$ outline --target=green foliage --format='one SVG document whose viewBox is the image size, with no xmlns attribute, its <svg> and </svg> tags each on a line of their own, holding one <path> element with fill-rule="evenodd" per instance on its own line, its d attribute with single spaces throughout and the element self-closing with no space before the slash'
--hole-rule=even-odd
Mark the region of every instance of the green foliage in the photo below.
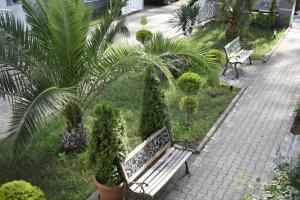
<svg viewBox="0 0 300 200">
<path fill-rule="evenodd" d="M 160 82 L 155 72 L 153 67 L 147 67 L 145 76 L 144 85 L 144 89 L 142 105 L 142 110 L 139 131 L 143 140 L 147 138 L 154 133 L 160 129 L 164 126 L 167 126 L 170 130 L 170 120 L 167 107 L 165 103 L 164 94 L 160 86 Z"/>
<path fill-rule="evenodd" d="M 265 13 L 261 11 L 258 11 L 258 13 L 252 14 L 252 18 L 251 23 L 252 26 L 256 26 L 263 29 L 273 29 L 276 27 L 277 13 L 277 8 L 278 0 L 271 0 L 269 11 L 269 14 L 267 15 L 263 14 Z"/>
<path fill-rule="evenodd" d="M 264 59 L 265 55 L 274 47 L 283 36 L 286 29 L 277 29 L 277 35 L 274 40 L 273 34 L 273 30 L 268 29 L 264 29 L 256 27 L 252 27 L 243 35 L 243 42 L 248 48 L 254 49 L 253 59 L 257 60 Z M 227 27 L 219 22 L 213 22 L 206 25 L 205 27 L 197 29 L 193 35 L 193 42 L 198 43 L 202 43 L 206 44 L 208 48 L 218 49 L 223 51 L 225 45 L 233 40 L 226 38 L 225 31 Z"/>
<path fill-rule="evenodd" d="M 100 178 L 105 181 L 104 185 L 105 184 L 111 187 L 115 187 L 117 185 L 122 181 L 120 176 L 116 165 L 116 161 L 120 161 L 124 159 L 126 155 L 125 132 L 125 128 L 123 118 L 119 110 L 114 109 L 107 105 L 98 105 L 95 110 L 95 119 L 93 123 L 91 138 L 90 151 L 90 159 L 95 168 L 96 176 Z"/>
<path fill-rule="evenodd" d="M 226 59 L 223 51 L 217 49 L 213 49 L 209 51 L 208 54 L 212 57 L 222 66 L 226 63 Z"/>
<path fill-rule="evenodd" d="M 85 199 L 94 191 L 94 187 L 91 177 L 95 175 L 94 170 L 87 163 L 89 159 L 89 152 L 87 151 L 74 155 L 63 154 L 59 145 L 59 136 L 58 131 L 64 130 L 64 119 L 61 115 L 47 124 L 35 138 L 29 142 L 27 149 L 23 151 L 23 158 L 15 158 L 12 163 L 4 162 L 1 156 L 7 149 L 0 150 L 0 185 L 5 182 L 21 178 L 28 181 L 41 188 L 44 192 L 48 200 L 80 200 Z M 187 133 L 184 129 L 182 125 L 185 115 L 179 108 L 179 102 L 184 95 L 178 90 L 175 91 L 168 88 L 167 85 L 161 85 L 166 97 L 166 101 L 172 122 L 172 134 L 176 140 L 182 140 L 186 139 L 194 141 L 200 141 L 219 117 L 236 94 L 237 90 L 230 92 L 229 88 L 225 86 L 217 87 L 214 92 L 218 95 L 211 96 L 211 87 L 201 87 L 198 93 L 199 103 L 199 111 L 195 113 L 190 117 L 193 122 L 193 129 Z M 142 107 L 142 102 L 144 73 L 140 72 L 130 72 L 108 86 L 98 98 L 90 105 L 83 118 L 89 133 L 91 133 L 92 124 L 94 120 L 93 115 L 96 102 L 107 103 L 121 110 L 127 125 L 131 125 L 126 127 L 126 132 L 128 136 L 128 141 L 131 149 L 135 148 L 141 141 L 139 131 L 139 124 Z"/>
<path fill-rule="evenodd" d="M 191 96 L 186 96 L 182 98 L 179 105 L 180 105 L 180 110 L 182 110 L 184 112 L 188 113 L 192 113 L 196 112 L 199 107 L 199 101 L 197 97 Z"/>
<path fill-rule="evenodd" d="M 270 13 L 268 17 L 268 26 L 273 29 L 275 28 L 277 18 L 276 7 L 277 9 L 278 0 L 271 0 L 271 3 L 269 13 Z"/>
<path fill-rule="evenodd" d="M 237 37 L 238 36 L 243 34 L 247 29 L 249 27 L 251 14 L 252 13 L 252 9 L 256 0 L 222 0 L 222 5 L 221 10 L 222 16 L 222 20 L 226 26 L 226 37 L 232 39 Z"/>
<path fill-rule="evenodd" d="M 260 178 L 256 183 L 256 185 L 247 185 L 249 193 L 250 194 L 246 194 L 243 200 L 272 200 L 295 199 L 300 199 L 300 184 L 299 186 L 300 180 L 300 156 L 298 157 L 286 158 L 281 156 L 277 156 L 275 160 L 275 171 L 276 175 L 273 181 L 267 184 L 260 181 Z"/>
<path fill-rule="evenodd" d="M 7 183 L 3 184 L 0 188 L 0 199 L 3 200 L 44 200 L 46 199 L 44 193 L 37 187 L 31 185 L 31 184 L 21 180 L 19 181 L 14 181 Z"/>
<path fill-rule="evenodd" d="M 194 5 L 193 6 L 189 5 L 182 5 L 176 12 L 173 17 L 169 22 L 172 24 L 174 28 L 178 28 L 178 30 L 182 30 L 184 34 L 187 34 L 189 30 L 190 27 L 195 24 L 195 21 L 198 14 L 199 8 L 198 6 Z"/>
<path fill-rule="evenodd" d="M 151 40 L 151 39 L 153 35 L 151 31 L 144 29 L 137 31 L 136 36 L 137 41 L 141 42 L 143 44 L 148 41 Z"/>
<path fill-rule="evenodd" d="M 146 16 L 142 16 L 140 20 L 140 24 L 144 27 L 148 24 L 148 20 Z"/>
<path fill-rule="evenodd" d="M 188 73 L 185 73 L 178 79 L 177 84 L 182 91 L 188 94 L 195 94 L 199 90 L 202 83 L 203 82 L 200 76 L 196 73 L 190 72 L 186 72 Z"/>
</svg>

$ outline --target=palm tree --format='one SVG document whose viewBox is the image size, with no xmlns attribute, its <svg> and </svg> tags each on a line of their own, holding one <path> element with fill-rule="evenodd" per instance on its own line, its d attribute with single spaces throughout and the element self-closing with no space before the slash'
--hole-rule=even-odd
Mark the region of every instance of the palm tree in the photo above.
<svg viewBox="0 0 300 200">
<path fill-rule="evenodd" d="M 32 29 L 25 28 L 23 24 L 8 14 L 0 17 L 0 96 L 11 103 L 13 110 L 13 115 L 11 119 L 9 133 L 14 142 L 14 152 L 18 152 L 24 148 L 29 139 L 55 115 L 61 113 L 66 119 L 66 128 L 62 138 L 63 145 L 67 151 L 81 151 L 87 144 L 87 135 L 82 119 L 84 112 L 93 100 L 97 96 L 112 82 L 128 71 L 135 69 L 144 70 L 145 65 L 156 65 L 172 82 L 172 76 L 168 68 L 169 64 L 173 62 L 190 63 L 200 67 L 209 74 L 216 74 L 217 65 L 213 58 L 209 56 L 208 52 L 202 45 L 166 39 L 159 34 L 155 34 L 153 38 L 144 45 L 135 47 L 115 45 L 111 45 L 120 33 L 126 34 L 127 30 L 124 26 L 123 18 L 119 18 L 120 12 L 126 1 L 115 1 L 111 10 L 103 15 L 94 31 L 90 33 L 88 27 L 90 15 L 82 1 L 58 0 L 22 0 L 22 4 L 27 16 L 27 21 Z"/>
<path fill-rule="evenodd" d="M 174 28 L 178 28 L 179 31 L 180 29 L 183 31 L 184 35 L 188 35 L 192 30 L 192 27 L 195 23 L 197 16 L 199 13 L 199 7 L 195 5 L 182 5 L 176 12 L 173 16 L 173 18 L 168 22 L 172 23 Z"/>
<path fill-rule="evenodd" d="M 240 35 L 243 30 L 243 29 L 247 28 L 250 22 L 250 16 L 252 12 L 253 7 L 256 0 L 222 0 L 222 9 L 221 7 L 223 21 L 224 21 L 227 26 L 226 29 L 226 37 L 232 39 Z"/>
</svg>

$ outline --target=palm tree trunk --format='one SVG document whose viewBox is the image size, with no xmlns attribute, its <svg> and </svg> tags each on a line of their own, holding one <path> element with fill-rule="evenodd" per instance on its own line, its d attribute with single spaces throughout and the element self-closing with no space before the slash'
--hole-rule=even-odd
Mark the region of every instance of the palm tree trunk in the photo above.
<svg viewBox="0 0 300 200">
<path fill-rule="evenodd" d="M 68 128 L 70 127 L 65 128 L 64 132 L 61 139 L 61 142 L 63 146 L 65 151 L 69 153 L 77 153 L 82 151 L 86 148 L 88 143 L 87 136 L 87 131 L 83 124 L 82 123 L 78 123 L 80 124 L 76 124 L 74 127 Z"/>
<path fill-rule="evenodd" d="M 67 125 L 61 138 L 61 143 L 63 146 L 65 151 L 69 153 L 75 153 L 83 151 L 87 146 L 88 142 L 87 135 L 87 131 L 83 124 L 82 119 L 82 113 L 81 108 L 77 105 L 68 105 L 64 111 L 64 115 L 67 119 Z"/>
<path fill-rule="evenodd" d="M 233 18 L 232 17 L 229 21 L 228 25 L 227 23 L 226 32 L 226 37 L 230 39 L 234 39 L 234 38 L 238 37 L 239 33 L 239 29 L 237 20 Z"/>
</svg>

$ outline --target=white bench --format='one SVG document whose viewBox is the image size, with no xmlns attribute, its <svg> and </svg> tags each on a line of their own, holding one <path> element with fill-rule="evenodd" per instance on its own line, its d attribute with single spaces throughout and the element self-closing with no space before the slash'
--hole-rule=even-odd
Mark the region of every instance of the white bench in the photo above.
<svg viewBox="0 0 300 200">
<path fill-rule="evenodd" d="M 234 67 L 236 71 L 236 77 L 239 78 L 239 74 L 237 69 L 237 65 L 240 64 L 245 64 L 245 63 L 248 59 L 251 65 L 252 64 L 251 55 L 253 54 L 254 50 L 246 50 L 242 48 L 241 42 L 239 37 L 238 37 L 224 47 L 225 51 L 226 59 L 227 61 L 226 66 L 223 72 L 223 74 L 224 76 L 229 65 L 234 65 Z"/>
<path fill-rule="evenodd" d="M 121 173 L 126 184 L 127 194 L 130 193 L 138 194 L 143 199 L 147 198 L 152 199 L 157 192 L 164 186 L 179 169 L 184 163 L 186 168 L 186 174 L 189 174 L 189 170 L 187 160 L 195 151 L 186 147 L 174 144 L 168 129 L 165 127 L 155 133 L 132 151 L 123 162 L 119 162 L 119 168 L 121 168 Z M 130 196 L 125 199 L 135 199 Z"/>
</svg>

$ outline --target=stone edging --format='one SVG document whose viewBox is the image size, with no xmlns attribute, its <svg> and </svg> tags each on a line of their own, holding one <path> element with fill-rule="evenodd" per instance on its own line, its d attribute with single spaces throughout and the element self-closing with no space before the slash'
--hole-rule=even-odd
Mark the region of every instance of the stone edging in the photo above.
<svg viewBox="0 0 300 200">
<path fill-rule="evenodd" d="M 196 149 L 197 152 L 201 152 L 205 147 L 212 137 L 213 137 L 216 132 L 220 127 L 226 118 L 232 110 L 236 104 L 243 95 L 247 89 L 249 87 L 244 87 L 246 88 L 241 89 L 237 95 L 234 98 L 231 102 L 226 109 L 214 124 L 212 127 L 201 142 L 200 143 Z"/>
<path fill-rule="evenodd" d="M 267 63 L 277 49 L 282 42 L 286 37 L 286 36 L 289 32 L 291 28 L 291 26 L 289 26 L 285 32 L 284 34 L 275 45 L 271 50 L 267 53 L 262 61 L 263 63 Z"/>
</svg>

